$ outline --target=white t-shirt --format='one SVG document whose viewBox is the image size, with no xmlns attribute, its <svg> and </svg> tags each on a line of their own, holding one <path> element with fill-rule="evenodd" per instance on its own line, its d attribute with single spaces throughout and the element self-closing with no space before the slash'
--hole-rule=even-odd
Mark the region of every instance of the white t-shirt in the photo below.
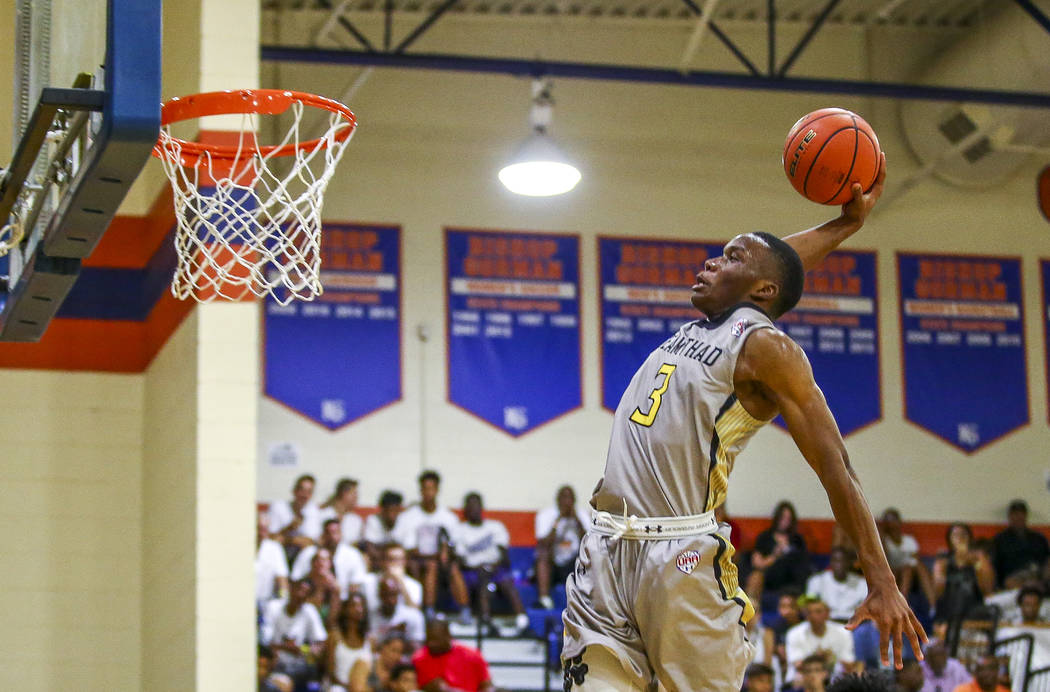
<svg viewBox="0 0 1050 692">
<path fill-rule="evenodd" d="M 421 505 L 415 504 L 404 510 L 399 516 L 397 522 L 410 542 L 405 548 L 417 550 L 420 555 L 427 556 L 432 556 L 438 553 L 440 542 L 440 532 L 444 530 L 449 541 L 453 541 L 453 535 L 459 522 L 458 518 L 450 509 L 438 507 L 432 512 L 426 512 Z"/>
<path fill-rule="evenodd" d="M 892 569 L 899 569 L 903 567 L 916 565 L 919 548 L 917 541 L 912 535 L 902 534 L 900 543 L 895 543 L 887 536 L 883 536 L 883 543 L 888 562 Z"/>
<path fill-rule="evenodd" d="M 269 602 L 264 610 L 263 622 L 260 628 L 260 638 L 263 644 L 279 643 L 285 639 L 290 639 L 300 646 L 305 643 L 324 642 L 328 637 L 321 618 L 314 605 L 308 602 L 303 604 L 294 616 L 289 616 L 285 609 L 288 599 L 274 599 Z"/>
<path fill-rule="evenodd" d="M 257 604 L 261 606 L 271 599 L 275 597 L 275 580 L 281 577 L 288 578 L 289 571 L 285 553 L 281 545 L 272 539 L 266 538 L 259 543 L 255 560 L 256 594 Z"/>
<path fill-rule="evenodd" d="M 844 582 L 837 581 L 830 570 L 825 570 L 810 577 L 807 583 L 806 594 L 819 596 L 830 609 L 830 617 L 834 620 L 848 621 L 852 616 L 855 610 L 867 596 L 868 588 L 864 579 L 853 573 L 848 573 Z"/>
<path fill-rule="evenodd" d="M 537 541 L 546 538 L 556 524 L 555 542 L 553 548 L 553 559 L 556 564 L 562 565 L 574 561 L 578 555 L 581 540 L 574 522 L 567 518 L 561 517 L 557 506 L 549 506 L 537 512 L 535 519 L 535 537 Z M 576 515 L 585 531 L 590 521 L 589 516 L 577 506 L 575 510 Z"/>
<path fill-rule="evenodd" d="M 474 525 L 464 521 L 458 526 L 455 536 L 455 546 L 456 552 L 462 559 L 465 566 L 469 568 L 475 568 L 488 564 L 495 564 L 501 561 L 502 555 L 500 548 L 507 548 L 509 544 L 509 533 L 503 523 L 492 519 L 483 519 L 480 525 Z"/>
<path fill-rule="evenodd" d="M 396 520 L 394 526 L 388 530 L 383 524 L 378 514 L 372 514 L 367 517 L 364 523 L 363 536 L 363 541 L 376 545 L 383 545 L 391 543 L 396 543 L 408 549 L 411 537 L 407 533 L 404 526 Z"/>
<path fill-rule="evenodd" d="M 316 503 L 310 502 L 305 505 L 302 510 L 303 520 L 295 535 L 305 536 L 316 542 L 320 537 L 322 528 L 321 511 Z M 268 514 L 270 533 L 278 533 L 293 521 L 295 514 L 289 501 L 280 500 L 271 503 Z"/>
<path fill-rule="evenodd" d="M 340 588 L 341 598 L 345 600 L 349 593 L 349 586 L 362 584 L 367 573 L 367 566 L 361 553 L 355 547 L 340 543 L 337 547 L 332 557 L 333 571 Z M 291 570 L 291 580 L 299 580 L 309 574 L 311 567 L 311 563 L 318 550 L 318 546 L 312 545 L 302 549 L 298 554 Z"/>
<path fill-rule="evenodd" d="M 352 511 L 344 513 L 340 523 L 342 537 L 341 541 L 354 547 L 362 538 L 363 521 L 359 515 Z M 320 510 L 320 521 L 322 528 L 327 521 L 338 517 L 336 510 L 331 507 L 327 507 Z"/>
<path fill-rule="evenodd" d="M 836 662 L 835 666 L 836 672 L 841 672 L 841 664 L 856 662 L 852 634 L 841 625 L 829 621 L 826 625 L 824 636 L 820 637 L 815 636 L 808 622 L 803 622 L 788 630 L 785 639 L 787 662 L 786 681 L 793 681 L 797 676 L 795 665 L 819 650 L 831 650 Z"/>
<path fill-rule="evenodd" d="M 370 634 L 375 641 L 381 641 L 388 632 L 395 629 L 403 629 L 407 639 L 417 647 L 425 638 L 425 624 L 422 611 L 398 603 L 392 616 L 387 617 L 378 611 L 370 613 Z"/>
<path fill-rule="evenodd" d="M 380 581 L 384 575 L 373 573 L 367 573 L 360 588 L 368 604 L 370 611 L 374 612 L 380 607 L 378 590 Z M 416 607 L 420 606 L 423 601 L 423 588 L 420 582 L 406 574 L 400 577 L 403 582 L 408 593 Z M 399 597 L 399 604 L 404 604 L 404 596 Z"/>
</svg>

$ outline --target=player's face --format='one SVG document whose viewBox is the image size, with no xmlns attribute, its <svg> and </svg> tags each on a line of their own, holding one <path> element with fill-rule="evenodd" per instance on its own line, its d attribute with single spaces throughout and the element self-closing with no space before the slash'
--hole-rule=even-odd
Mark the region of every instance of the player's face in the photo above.
<svg viewBox="0 0 1050 692">
<path fill-rule="evenodd" d="M 764 252 L 769 251 L 761 240 L 751 235 L 741 235 L 730 241 L 724 248 L 722 257 L 708 258 L 701 271 L 696 274 L 696 282 L 692 289 L 691 302 L 694 307 L 709 316 L 717 315 L 736 304 L 746 300 L 762 283 L 760 272 Z"/>
</svg>

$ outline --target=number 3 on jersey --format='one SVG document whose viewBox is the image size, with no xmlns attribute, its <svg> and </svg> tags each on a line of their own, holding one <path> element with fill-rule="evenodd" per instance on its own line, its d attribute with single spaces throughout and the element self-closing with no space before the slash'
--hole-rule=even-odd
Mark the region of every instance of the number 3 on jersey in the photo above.
<svg viewBox="0 0 1050 692">
<path fill-rule="evenodd" d="M 663 381 L 650 393 L 649 398 L 652 403 L 647 413 L 643 413 L 640 408 L 636 408 L 630 417 L 631 421 L 646 427 L 650 427 L 653 423 L 662 403 L 662 397 L 668 388 L 671 376 L 675 370 L 676 366 L 665 362 L 658 371 L 658 375 L 663 375 Z"/>
</svg>

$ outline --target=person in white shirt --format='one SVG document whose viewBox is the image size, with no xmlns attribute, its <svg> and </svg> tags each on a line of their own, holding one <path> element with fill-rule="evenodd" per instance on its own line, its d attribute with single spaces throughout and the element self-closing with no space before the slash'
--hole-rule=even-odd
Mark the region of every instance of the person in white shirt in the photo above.
<svg viewBox="0 0 1050 692">
<path fill-rule="evenodd" d="M 903 533 L 903 526 L 900 512 L 894 508 L 887 508 L 881 516 L 879 528 L 888 563 L 893 571 L 900 591 L 906 596 L 910 595 L 916 581 L 932 610 L 936 602 L 936 598 L 931 572 L 919 558 L 919 545 L 914 536 Z"/>
<path fill-rule="evenodd" d="M 379 497 L 378 506 L 378 512 L 367 517 L 364 523 L 362 545 L 371 564 L 377 564 L 383 548 L 390 544 L 397 544 L 407 548 L 410 541 L 402 526 L 398 524 L 397 520 L 403 509 L 403 496 L 398 492 L 391 490 L 384 490 Z"/>
<path fill-rule="evenodd" d="M 843 624 L 849 621 L 857 607 L 863 602 L 867 595 L 867 585 L 863 578 L 849 570 L 853 558 L 848 551 L 841 547 L 834 547 L 830 554 L 829 568 L 810 577 L 807 582 L 806 595 L 819 597 L 829 608 L 831 620 Z"/>
<path fill-rule="evenodd" d="M 407 555 L 403 547 L 396 544 L 389 544 L 383 550 L 379 565 L 380 569 L 378 573 L 370 572 L 365 575 L 361 588 L 371 611 L 375 611 L 380 606 L 378 594 L 380 581 L 387 577 L 392 577 L 397 580 L 400 592 L 399 602 L 410 607 L 422 608 L 423 588 L 421 584 L 406 573 Z"/>
<path fill-rule="evenodd" d="M 268 520 L 265 514 L 260 512 L 257 518 L 257 550 L 255 559 L 256 595 L 257 606 L 260 610 L 273 598 L 287 593 L 289 572 L 287 560 L 284 550 L 278 542 L 269 537 L 269 528 Z"/>
<path fill-rule="evenodd" d="M 316 673 L 316 667 L 312 662 L 322 654 L 327 637 L 327 633 L 318 611 L 308 600 L 314 589 L 308 580 L 292 582 L 287 599 L 275 599 L 269 602 L 264 611 L 259 634 L 261 643 L 269 646 L 278 653 L 277 670 L 290 676 L 298 682 Z M 309 651 L 309 658 L 303 651 L 304 645 Z"/>
<path fill-rule="evenodd" d="M 312 475 L 305 474 L 297 478 L 293 488 L 293 497 L 292 501 L 282 500 L 271 502 L 269 510 L 269 529 L 274 538 L 283 544 L 290 559 L 294 559 L 295 554 L 301 549 L 316 542 L 319 538 L 321 531 L 320 508 L 311 501 L 316 481 Z"/>
<path fill-rule="evenodd" d="M 792 682 L 798 678 L 800 663 L 809 656 L 818 653 L 824 655 L 829 664 L 835 667 L 836 673 L 857 671 L 853 639 L 850 632 L 841 624 L 829 622 L 830 612 L 826 604 L 818 598 L 805 597 L 805 606 L 806 620 L 787 631 L 786 639 L 787 670 L 785 672 L 785 681 Z"/>
<path fill-rule="evenodd" d="M 450 510 L 438 505 L 437 499 L 440 488 L 440 476 L 436 471 L 426 470 L 418 477 L 420 502 L 407 508 L 397 519 L 398 528 L 408 537 L 409 572 L 424 585 L 424 608 L 429 613 L 433 611 L 438 600 L 438 589 L 443 580 L 448 585 L 453 599 L 462 610 L 469 605 L 466 589 L 449 547 L 460 519 Z"/>
<path fill-rule="evenodd" d="M 363 520 L 356 512 L 358 500 L 358 480 L 349 478 L 342 478 L 337 482 L 334 492 L 320 507 L 320 517 L 322 522 L 332 518 L 340 520 L 341 526 L 342 540 L 349 545 L 358 547 L 362 539 L 363 529 Z"/>
<path fill-rule="evenodd" d="M 481 496 L 474 491 L 466 495 L 463 509 L 465 520 L 459 524 L 455 537 L 456 552 L 462 566 L 463 577 L 470 591 L 477 594 L 479 614 L 483 622 L 489 625 L 491 633 L 497 634 L 491 624 L 490 584 L 496 584 L 510 603 L 516 616 L 516 626 L 519 631 L 527 629 L 529 622 L 511 572 L 508 558 L 509 534 L 504 524 L 496 520 L 483 518 L 483 504 Z"/>
<path fill-rule="evenodd" d="M 370 636 L 375 641 L 379 641 L 395 630 L 401 631 L 413 650 L 421 645 L 425 638 L 425 625 L 422 612 L 417 608 L 413 608 L 399 602 L 401 594 L 399 585 L 394 577 L 384 577 L 379 584 L 379 608 L 370 615 Z"/>
<path fill-rule="evenodd" d="M 329 685 L 326 692 L 360 692 L 368 689 L 367 682 L 373 659 L 371 644 L 368 639 L 369 622 L 367 605 L 362 594 L 353 592 L 341 606 L 330 631 L 326 649 L 326 675 Z"/>
<path fill-rule="evenodd" d="M 291 579 L 296 580 L 306 577 L 310 573 L 312 559 L 320 547 L 328 550 L 332 557 L 333 572 L 340 591 L 340 598 L 345 600 L 351 590 L 358 590 L 364 582 L 367 568 L 364 558 L 356 548 L 342 541 L 341 522 L 334 517 L 324 523 L 323 530 L 319 545 L 311 545 L 301 550 L 297 556 L 291 570 Z"/>
<path fill-rule="evenodd" d="M 589 515 L 576 506 L 576 496 L 573 487 L 566 485 L 559 488 L 556 494 L 555 504 L 537 512 L 535 519 L 536 554 L 535 565 L 539 605 L 547 610 L 555 608 L 550 593 L 552 583 L 564 583 L 573 571 L 581 540 L 590 521 Z"/>
</svg>

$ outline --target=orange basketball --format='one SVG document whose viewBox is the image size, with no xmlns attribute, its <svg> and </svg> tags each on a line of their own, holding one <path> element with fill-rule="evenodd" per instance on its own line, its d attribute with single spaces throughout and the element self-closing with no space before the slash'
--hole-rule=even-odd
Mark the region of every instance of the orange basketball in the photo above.
<svg viewBox="0 0 1050 692">
<path fill-rule="evenodd" d="M 851 200 L 851 183 L 860 182 L 866 192 L 872 187 L 877 175 L 881 157 L 879 142 L 873 130 L 865 120 L 851 111 L 839 108 L 825 108 L 810 113 L 798 120 L 788 133 L 783 154 L 784 170 L 795 189 L 809 200 L 828 205 L 841 205 Z"/>
</svg>

